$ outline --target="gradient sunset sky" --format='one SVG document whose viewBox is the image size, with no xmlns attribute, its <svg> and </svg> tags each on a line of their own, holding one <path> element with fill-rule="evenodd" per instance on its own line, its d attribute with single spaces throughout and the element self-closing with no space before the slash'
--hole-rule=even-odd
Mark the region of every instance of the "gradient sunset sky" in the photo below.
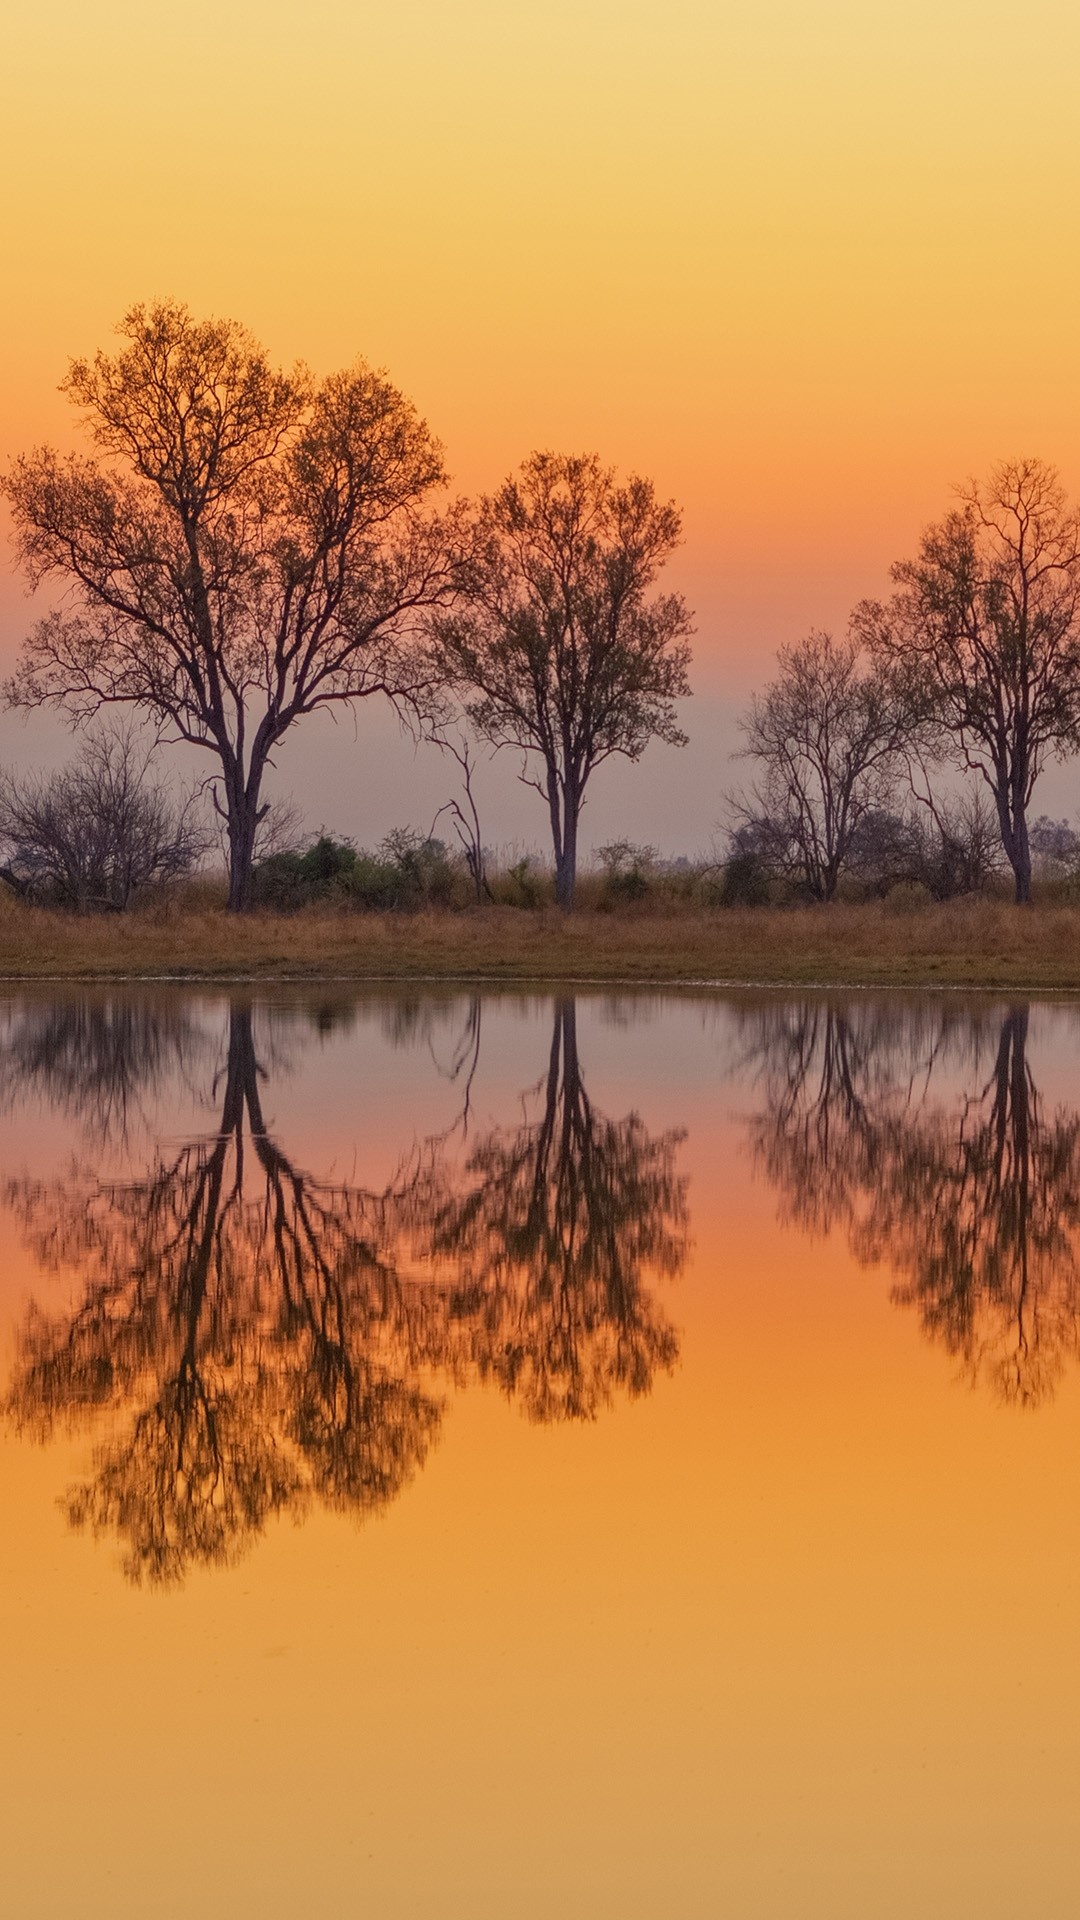
<svg viewBox="0 0 1080 1920">
<path fill-rule="evenodd" d="M 688 853 L 706 843 L 732 775 L 733 716 L 781 643 L 818 624 L 841 630 L 853 599 L 883 589 L 888 565 L 948 503 L 950 484 L 1004 456 L 1033 452 L 1058 464 L 1071 491 L 1080 488 L 1077 332 L 1080 175 L 1075 128 L 1080 13 L 1057 0 L 1033 0 L 1023 14 L 997 0 L 854 1 L 586 0 L 206 1 L 148 6 L 135 0 L 42 0 L 8 18 L 0 100 L 4 176 L 1 455 L 73 433 L 57 384 L 69 356 L 102 346 L 128 304 L 164 293 L 243 320 L 280 356 L 327 369 L 360 353 L 391 371 L 443 438 L 456 485 L 472 492 L 495 484 L 532 446 L 596 450 L 616 465 L 644 470 L 685 508 L 685 541 L 675 570 L 699 617 L 689 751 L 652 748 L 640 768 L 598 776 L 587 839 L 625 832 Z M 369 841 L 442 795 L 450 775 L 412 752 L 386 714 L 348 726 L 310 725 L 282 757 L 281 782 L 319 819 Z M 541 838 L 544 822 L 508 765 L 489 785 L 503 831 Z M 0 720 L 0 758 L 56 755 L 56 726 Z M 9 563 L 0 577 L 0 653 L 9 661 L 29 613 Z M 1049 777 L 1035 804 L 1071 812 L 1069 776 Z"/>
</svg>

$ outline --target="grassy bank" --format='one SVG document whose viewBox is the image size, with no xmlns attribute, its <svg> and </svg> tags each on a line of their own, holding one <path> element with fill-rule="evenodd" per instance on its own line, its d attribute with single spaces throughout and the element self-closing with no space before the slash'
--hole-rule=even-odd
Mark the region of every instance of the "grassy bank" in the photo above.
<svg viewBox="0 0 1080 1920">
<path fill-rule="evenodd" d="M 1043 906 L 1021 911 L 994 901 L 967 901 L 899 913 L 882 906 L 694 911 L 666 915 L 638 909 L 562 917 L 552 910 L 488 909 L 476 912 L 387 915 L 316 912 L 235 920 L 216 910 L 177 907 L 116 918 L 78 919 L 7 903 L 0 912 L 0 975 L 9 979 L 171 977 L 292 979 L 337 978 L 482 978 L 506 981 L 725 981 L 1080 989 L 1080 906 Z"/>
</svg>

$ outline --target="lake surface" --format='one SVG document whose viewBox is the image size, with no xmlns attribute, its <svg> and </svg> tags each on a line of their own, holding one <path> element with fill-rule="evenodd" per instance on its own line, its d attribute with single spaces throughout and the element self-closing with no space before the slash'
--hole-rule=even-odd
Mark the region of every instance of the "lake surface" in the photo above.
<svg viewBox="0 0 1080 1920">
<path fill-rule="evenodd" d="M 26 1920 L 325 1915 L 394 1920 L 714 1920 L 967 1920 L 1080 1911 L 1080 1007 L 956 996 L 708 995 L 93 991 L 13 992 L 0 1005 L 3 1424 L 0 1428 L 3 1910 Z"/>
</svg>

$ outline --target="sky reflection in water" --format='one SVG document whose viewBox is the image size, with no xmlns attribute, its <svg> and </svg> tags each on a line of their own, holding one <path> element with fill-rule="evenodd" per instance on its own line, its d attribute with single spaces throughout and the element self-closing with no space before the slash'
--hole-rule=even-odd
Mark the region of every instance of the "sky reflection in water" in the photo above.
<svg viewBox="0 0 1080 1920">
<path fill-rule="evenodd" d="M 202 1911 L 299 1911 L 301 1852 L 318 1841 L 320 1894 L 332 1912 L 433 1913 L 841 1913 L 1012 1912 L 1023 1888 L 1065 1903 L 1080 1886 L 1072 1829 L 1080 1677 L 1068 1627 L 1080 1596 L 1072 1514 L 1077 1402 L 1080 1020 L 1072 1007 L 928 996 L 532 997 L 71 992 L 12 996 L 0 1019 L 6 1260 L 5 1422 L 12 1730 L 1 1778 L 28 1810 L 12 1870 L 23 1912 L 180 1913 L 189 1868 L 147 1900 L 145 1872 L 166 1806 L 139 1777 L 144 1838 L 114 1874 L 118 1811 L 82 1780 L 93 1833 L 34 1867 L 33 1833 L 67 1774 L 57 1734 L 100 1741 L 123 1777 L 142 1753 L 169 1776 L 193 1742 L 186 1620 L 209 1638 L 223 1680 L 208 1708 L 260 1814 L 219 1839 Z M 307 1686 L 247 1671 L 245 1645 L 276 1614 L 289 1619 Z M 1028 1827 L 986 1824 L 1003 1797 L 988 1762 L 1023 1756 Z M 136 1726 L 127 1692 L 132 1634 L 161 1722 Z M 320 1784 L 291 1839 L 273 1820 L 312 1768 Z M 475 1820 L 483 1792 L 499 1802 L 499 1837 L 478 1850 Z M 92 1632 L 98 1697 L 89 1720 L 78 1641 Z M 1042 1634 L 1013 1698 L 1014 1634 Z M 557 1765 L 557 1846 L 535 1795 Z M 279 1769 L 267 1775 L 262 1722 L 274 1726 Z"/>
</svg>

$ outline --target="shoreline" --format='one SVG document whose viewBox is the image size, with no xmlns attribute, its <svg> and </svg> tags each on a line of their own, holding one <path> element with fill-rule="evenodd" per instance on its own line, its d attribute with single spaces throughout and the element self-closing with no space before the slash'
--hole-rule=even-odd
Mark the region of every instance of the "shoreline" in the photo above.
<svg viewBox="0 0 1080 1920">
<path fill-rule="evenodd" d="M 737 989 L 849 991 L 900 989 L 1080 994 L 1080 906 L 1043 904 L 1021 910 L 998 900 L 959 901 L 900 914 L 881 905 L 676 911 L 583 912 L 566 918 L 552 909 L 491 909 L 394 915 L 307 912 L 288 917 L 258 914 L 238 920 L 220 911 L 176 905 L 119 918 L 80 919 L 9 904 L 0 915 L 0 980 L 8 989 L 36 983 L 174 985 L 418 987 L 722 991 Z"/>
</svg>

